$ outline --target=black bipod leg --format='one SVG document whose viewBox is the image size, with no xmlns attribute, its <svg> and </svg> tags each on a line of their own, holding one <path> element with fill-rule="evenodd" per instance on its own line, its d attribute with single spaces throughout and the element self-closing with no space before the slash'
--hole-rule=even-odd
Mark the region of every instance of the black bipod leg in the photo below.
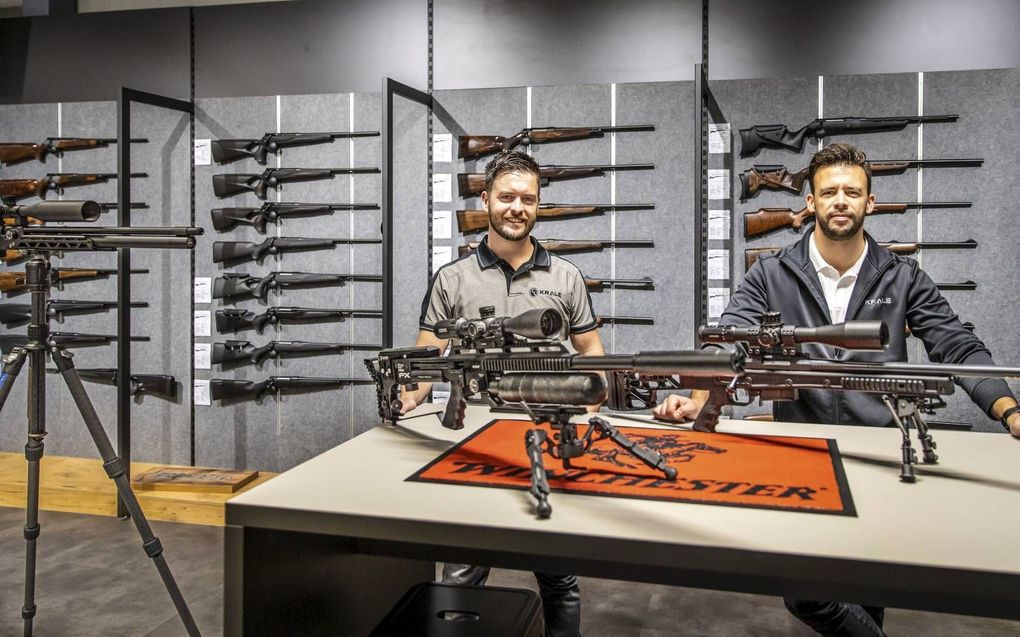
<svg viewBox="0 0 1020 637">
<path fill-rule="evenodd" d="M 548 500 L 550 493 L 550 489 L 543 460 L 543 447 L 548 439 L 545 430 L 533 429 L 525 433 L 525 443 L 531 469 L 531 485 L 530 492 L 535 497 L 538 517 L 543 519 L 551 517 L 552 508 Z"/>
<path fill-rule="evenodd" d="M 936 464 L 938 460 L 938 456 L 935 452 L 936 444 L 923 417 L 918 404 L 915 400 L 913 403 L 913 414 L 912 419 L 917 430 L 917 436 L 922 448 L 922 457 L 925 463 L 932 464 Z"/>
<path fill-rule="evenodd" d="M 123 461 L 117 455 L 71 360 L 71 354 L 59 346 L 51 346 L 50 352 L 54 363 L 68 388 L 103 461 L 103 466 L 109 478 L 113 480 L 143 543 L 144 550 L 152 560 L 190 637 L 200 637 L 200 632 L 163 555 L 160 540 L 153 534 L 127 478 Z"/>
<path fill-rule="evenodd" d="M 632 440 L 607 421 L 597 416 L 589 418 L 589 425 L 595 428 L 601 437 L 610 439 L 616 444 L 652 468 L 661 471 L 668 480 L 676 480 L 677 470 L 669 465 L 664 457 L 654 450 Z"/>
<path fill-rule="evenodd" d="M 904 482 L 912 483 L 916 481 L 916 477 L 913 466 L 916 462 L 916 453 L 912 446 L 908 427 L 900 415 L 906 416 L 908 414 L 902 414 L 902 406 L 900 398 L 883 395 L 882 400 L 892 414 L 895 423 L 901 431 L 902 437 L 902 443 L 901 447 L 902 455 L 902 460 L 900 480 Z"/>
</svg>

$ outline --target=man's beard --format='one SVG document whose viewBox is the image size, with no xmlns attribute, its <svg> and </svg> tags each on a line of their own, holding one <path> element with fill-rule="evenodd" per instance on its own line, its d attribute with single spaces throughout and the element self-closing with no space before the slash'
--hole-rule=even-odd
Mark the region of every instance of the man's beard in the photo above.
<svg viewBox="0 0 1020 637">
<path fill-rule="evenodd" d="M 849 224 L 838 228 L 830 226 L 828 220 L 821 221 L 819 225 L 821 230 L 825 237 L 832 241 L 840 242 L 849 240 L 856 236 L 863 226 L 864 214 L 860 216 L 852 216 Z"/>
<path fill-rule="evenodd" d="M 533 228 L 537 220 L 537 216 L 529 218 L 524 217 L 525 225 L 519 230 L 510 229 L 504 217 L 495 215 L 491 211 L 489 214 L 489 222 L 491 227 L 499 236 L 508 241 L 518 241 L 528 236 Z"/>
</svg>

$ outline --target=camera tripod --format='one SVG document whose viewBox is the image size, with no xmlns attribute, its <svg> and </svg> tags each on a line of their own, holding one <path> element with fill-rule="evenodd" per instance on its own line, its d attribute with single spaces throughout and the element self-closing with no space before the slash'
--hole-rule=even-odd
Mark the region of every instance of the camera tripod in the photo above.
<svg viewBox="0 0 1020 637">
<path fill-rule="evenodd" d="M 29 362 L 28 409 L 28 431 L 25 455 L 28 465 L 25 537 L 26 545 L 25 570 L 25 597 L 21 615 L 24 622 L 24 636 L 31 637 L 35 612 L 36 541 L 40 535 L 39 510 L 40 465 L 46 433 L 46 357 L 51 358 L 68 389 L 102 459 L 105 472 L 114 483 L 142 540 L 145 553 L 151 558 L 190 636 L 201 636 L 197 626 L 164 557 L 161 542 L 153 533 L 131 488 L 123 461 L 118 457 L 72 362 L 72 354 L 49 339 L 49 319 L 46 311 L 52 278 L 49 254 L 57 249 L 88 250 L 139 247 L 192 248 L 196 229 L 153 229 L 138 243 L 133 243 L 147 229 L 139 229 L 139 235 L 121 231 L 115 239 L 96 239 L 106 229 L 95 228 L 97 237 L 89 238 L 63 231 L 79 231 L 71 228 L 43 228 L 47 235 L 32 238 L 35 234 L 15 226 L 5 226 L 0 241 L 0 248 L 28 249 L 31 256 L 26 264 L 26 284 L 31 296 L 31 320 L 28 326 L 28 342 L 23 346 L 15 347 L 3 358 L 0 373 L 0 413 L 25 362 Z M 54 202 L 50 208 L 43 207 L 43 201 L 32 215 L 45 219 L 44 211 L 57 207 L 57 221 L 69 220 L 60 214 L 58 205 L 79 204 L 82 210 L 70 219 L 90 221 L 95 218 L 84 214 L 90 203 L 98 212 L 98 205 L 93 202 Z M 3 209 L 5 215 L 14 209 L 5 205 Z"/>
<path fill-rule="evenodd" d="M 542 456 L 544 450 L 554 458 L 562 461 L 564 469 L 572 468 L 571 459 L 583 456 L 595 442 L 608 438 L 619 447 L 651 468 L 662 471 L 667 480 L 675 480 L 678 471 L 669 465 L 661 454 L 631 439 L 607 421 L 597 416 L 590 416 L 587 430 L 583 436 L 578 435 L 577 424 L 570 421 L 571 416 L 586 414 L 586 407 L 558 405 L 528 405 L 522 402 L 521 406 L 535 424 L 549 423 L 554 431 L 552 440 L 543 429 L 530 429 L 525 435 L 525 445 L 531 468 L 531 486 L 530 491 L 536 500 L 536 511 L 539 518 L 550 518 L 553 509 L 548 501 L 550 490 Z"/>
</svg>

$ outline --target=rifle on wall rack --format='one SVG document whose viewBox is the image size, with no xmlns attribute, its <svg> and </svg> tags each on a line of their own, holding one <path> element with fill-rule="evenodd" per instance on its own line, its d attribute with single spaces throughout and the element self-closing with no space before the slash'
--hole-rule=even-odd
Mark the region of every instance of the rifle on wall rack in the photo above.
<svg viewBox="0 0 1020 637">
<path fill-rule="evenodd" d="M 648 170 L 654 169 L 654 164 L 616 164 L 614 165 L 580 165 L 570 166 L 550 165 L 540 166 L 540 177 L 543 185 L 553 181 L 563 181 L 604 175 L 608 172 L 621 171 Z M 458 173 L 458 180 L 459 196 L 463 198 L 480 194 L 485 188 L 485 173 Z"/>
<path fill-rule="evenodd" d="M 752 238 L 764 235 L 785 228 L 791 228 L 799 231 L 805 222 L 814 219 L 814 215 L 806 206 L 799 211 L 795 211 L 790 208 L 761 208 L 754 212 L 744 212 L 744 238 Z M 875 203 L 871 214 L 896 214 L 905 213 L 908 209 L 949 208 L 958 208 L 971 207 L 971 202 L 899 202 L 895 203 Z"/>
<path fill-rule="evenodd" d="M 473 135 L 460 135 L 458 141 L 458 158 L 473 158 L 509 150 L 521 145 L 552 143 L 603 137 L 607 133 L 655 131 L 654 125 L 629 125 L 627 126 L 578 127 L 555 127 L 525 128 L 510 137 Z"/>
<path fill-rule="evenodd" d="M 117 138 L 58 137 L 47 137 L 42 143 L 20 142 L 0 142 L 0 165 L 10 166 L 26 162 L 33 159 L 44 163 L 49 156 L 62 157 L 65 152 L 107 147 L 111 144 L 117 143 Z M 143 138 L 132 138 L 129 143 L 147 143 L 149 139 Z"/>
<path fill-rule="evenodd" d="M 257 139 L 232 139 L 212 140 L 211 145 L 212 158 L 219 164 L 228 164 L 249 157 L 255 160 L 258 164 L 265 165 L 269 154 L 287 148 L 299 147 L 331 143 L 339 138 L 353 138 L 379 136 L 379 131 L 356 131 L 352 132 L 302 133 L 267 133 Z"/>
<path fill-rule="evenodd" d="M 227 231 L 239 225 L 253 226 L 258 233 L 265 234 L 269 223 L 279 224 L 283 219 L 294 219 L 328 215 L 341 210 L 379 210 L 378 204 L 355 203 L 349 204 L 270 202 L 266 202 L 257 208 L 247 207 L 221 208 L 210 210 L 213 228 L 221 232 Z"/>
<path fill-rule="evenodd" d="M 641 210 L 655 209 L 653 204 L 614 204 L 610 205 L 592 204 L 562 204 L 550 203 L 539 205 L 537 215 L 539 219 L 595 215 L 601 215 L 608 211 Z M 484 210 L 458 210 L 456 214 L 459 231 L 464 234 L 485 230 L 488 228 L 488 213 Z"/>
<path fill-rule="evenodd" d="M 758 125 L 738 130 L 741 140 L 741 157 L 755 156 L 761 148 L 783 149 L 801 152 L 807 138 L 811 137 L 817 140 L 832 135 L 898 131 L 904 129 L 908 124 L 956 122 L 960 116 L 954 114 L 948 115 L 885 117 L 858 117 L 818 118 L 798 130 L 790 131 L 786 125 Z"/>
</svg>

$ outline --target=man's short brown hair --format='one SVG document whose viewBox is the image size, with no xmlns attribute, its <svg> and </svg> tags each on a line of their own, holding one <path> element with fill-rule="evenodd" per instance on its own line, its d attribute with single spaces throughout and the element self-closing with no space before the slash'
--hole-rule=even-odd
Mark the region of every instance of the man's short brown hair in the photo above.
<svg viewBox="0 0 1020 637">
<path fill-rule="evenodd" d="M 835 165 L 858 166 L 864 170 L 867 180 L 867 193 L 870 193 L 872 172 L 864 152 L 852 145 L 844 142 L 836 142 L 825 147 L 812 157 L 809 167 L 809 178 L 808 182 L 812 192 L 814 192 L 814 177 L 820 169 Z"/>
<path fill-rule="evenodd" d="M 515 150 L 500 151 L 485 167 L 485 191 L 491 193 L 494 181 L 502 175 L 508 173 L 514 173 L 533 174 L 541 187 L 541 178 L 539 165 L 531 156 L 523 152 Z"/>
</svg>

